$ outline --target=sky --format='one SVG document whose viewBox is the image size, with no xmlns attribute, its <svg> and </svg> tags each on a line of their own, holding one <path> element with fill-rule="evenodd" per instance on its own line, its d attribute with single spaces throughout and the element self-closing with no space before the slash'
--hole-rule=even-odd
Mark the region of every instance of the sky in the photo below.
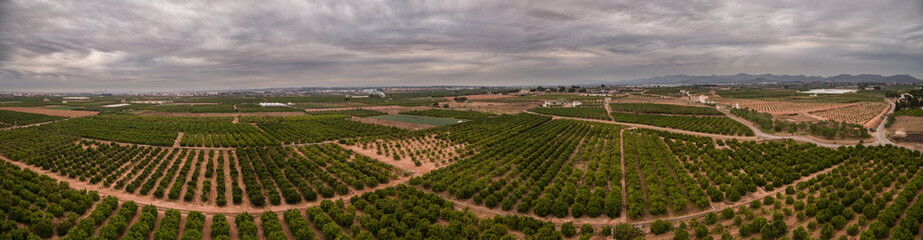
<svg viewBox="0 0 923 240">
<path fill-rule="evenodd" d="M 148 91 L 264 88 L 281 87 L 351 87 L 444 85 L 487 85 L 498 86 L 608 82 L 677 74 L 798 74 L 828 76 L 843 74 L 908 74 L 923 79 L 923 0 L 747 0 L 569 1 L 471 0 L 407 1 L 403 0 L 219 1 L 98 0 L 78 1 L 40 0 L 0 0 L 0 90 L 49 91 Z"/>
</svg>

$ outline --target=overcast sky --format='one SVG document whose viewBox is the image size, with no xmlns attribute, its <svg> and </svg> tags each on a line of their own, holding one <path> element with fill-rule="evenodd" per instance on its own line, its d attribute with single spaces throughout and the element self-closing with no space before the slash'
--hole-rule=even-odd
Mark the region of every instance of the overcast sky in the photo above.
<svg viewBox="0 0 923 240">
<path fill-rule="evenodd" d="M 36 0 L 0 0 L 0 90 L 148 90 L 355 86 L 422 85 L 486 85 L 561 84 L 623 80 L 675 74 L 799 74 L 827 76 L 841 74 L 909 74 L 923 79 L 923 0 L 815 0 L 771 1 L 763 0 L 563 1 L 475 0 L 403 1 L 399 0 L 221 1 L 92 0 L 84 1 Z"/>
</svg>

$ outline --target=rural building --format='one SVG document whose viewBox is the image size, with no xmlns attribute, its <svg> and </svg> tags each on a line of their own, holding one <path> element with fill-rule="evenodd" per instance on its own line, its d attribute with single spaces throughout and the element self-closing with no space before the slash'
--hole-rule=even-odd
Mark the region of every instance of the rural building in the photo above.
<svg viewBox="0 0 923 240">
<path fill-rule="evenodd" d="M 705 95 L 700 95 L 697 97 L 697 101 L 701 103 L 708 103 L 709 97 Z"/>
<path fill-rule="evenodd" d="M 118 104 L 113 104 L 101 106 L 105 108 L 110 108 L 121 107 L 131 105 L 127 103 L 120 103 Z"/>
<path fill-rule="evenodd" d="M 855 93 L 859 91 L 855 89 L 811 89 L 813 90 L 805 91 L 799 91 L 800 93 L 827 94 L 838 94 L 851 93 Z"/>
<path fill-rule="evenodd" d="M 64 100 L 89 100 L 89 97 L 63 97 Z"/>
</svg>

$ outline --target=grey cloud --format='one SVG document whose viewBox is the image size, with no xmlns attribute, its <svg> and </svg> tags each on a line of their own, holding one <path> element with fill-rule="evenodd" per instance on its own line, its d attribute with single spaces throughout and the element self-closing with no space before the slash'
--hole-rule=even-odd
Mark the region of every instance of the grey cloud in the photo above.
<svg viewBox="0 0 923 240">
<path fill-rule="evenodd" d="M 477 84 L 494 85 L 621 80 L 670 74 L 735 74 L 739 72 L 823 75 L 850 73 L 910 74 L 923 78 L 923 3 L 912 1 L 732 1 L 728 0 L 614 1 L 430 1 L 426 0 L 376 1 L 53 1 L 0 0 L 0 84 L 3 89 L 45 89 L 81 87 L 95 89 L 238 88 L 293 86 L 343 86 L 433 84 Z"/>
<path fill-rule="evenodd" d="M 549 10 L 539 9 L 535 9 L 528 11 L 528 15 L 536 18 L 543 19 L 559 21 L 574 20 L 575 18 L 565 14 Z"/>
</svg>

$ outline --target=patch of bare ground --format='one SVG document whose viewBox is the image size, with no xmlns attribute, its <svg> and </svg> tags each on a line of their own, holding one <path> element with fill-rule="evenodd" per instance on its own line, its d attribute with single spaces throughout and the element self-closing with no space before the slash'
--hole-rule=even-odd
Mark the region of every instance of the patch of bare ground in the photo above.
<svg viewBox="0 0 923 240">
<path fill-rule="evenodd" d="M 54 116 L 73 117 L 81 117 L 90 116 L 98 114 L 98 112 L 90 111 L 61 110 L 51 109 L 47 109 L 39 107 L 0 107 L 0 110 L 6 110 L 22 112 L 31 113 L 50 115 Z"/>
<path fill-rule="evenodd" d="M 909 134 L 923 134 L 923 117 L 911 116 L 897 116 L 889 129 L 895 131 L 902 131 Z"/>
<path fill-rule="evenodd" d="M 184 135 L 184 132 L 178 132 L 178 136 L 177 137 L 174 141 L 173 147 L 175 148 L 180 147 L 181 141 Z"/>
<path fill-rule="evenodd" d="M 405 129 L 412 130 L 416 130 L 434 127 L 433 125 L 429 125 L 410 123 L 393 121 L 380 119 L 370 118 L 364 118 L 354 117 L 350 119 L 352 120 L 364 123 L 395 127 Z"/>
<path fill-rule="evenodd" d="M 621 180 L 622 188 L 621 186 L 622 194 L 622 203 L 627 205 L 627 187 L 625 167 L 624 140 L 624 133 L 626 129 L 621 129 L 619 134 L 620 160 Z M 627 208 L 623 206 L 620 215 L 622 222 L 628 222 L 628 217 Z"/>
</svg>

